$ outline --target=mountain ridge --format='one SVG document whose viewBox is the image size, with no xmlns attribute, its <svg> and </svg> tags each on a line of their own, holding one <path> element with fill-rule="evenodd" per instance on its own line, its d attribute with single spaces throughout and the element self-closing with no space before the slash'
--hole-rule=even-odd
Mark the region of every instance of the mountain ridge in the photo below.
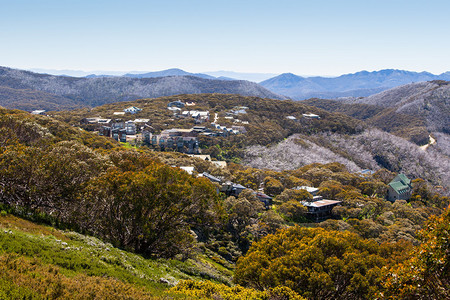
<svg viewBox="0 0 450 300">
<path fill-rule="evenodd" d="M 283 96 L 275 94 L 253 82 L 238 80 L 229 80 L 207 79 L 189 75 L 185 76 L 173 76 L 146 78 L 114 77 L 100 77 L 92 78 L 48 75 L 4 67 L 0 67 L 0 86 L 9 89 L 35 91 L 40 93 L 43 102 L 50 103 L 47 98 L 62 97 L 63 102 L 74 105 L 61 108 L 57 104 L 46 106 L 50 110 L 79 108 L 80 106 L 89 107 L 116 102 L 134 100 L 142 98 L 153 98 L 181 94 L 215 93 L 228 94 L 239 94 L 245 96 L 256 96 L 264 98 L 287 99 Z M 10 108 L 27 107 L 31 109 L 41 109 L 39 101 L 30 106 L 27 97 L 16 98 L 16 102 L 0 101 L 0 105 Z M 21 93 L 15 91 L 16 95 Z"/>
<path fill-rule="evenodd" d="M 284 73 L 259 83 L 273 92 L 282 94 L 296 100 L 302 100 L 310 98 L 327 96 L 327 98 L 354 97 L 367 96 L 394 87 L 410 83 L 437 80 L 450 80 L 450 71 L 437 75 L 427 72 L 416 72 L 393 69 L 384 69 L 371 72 L 367 71 L 361 71 L 354 73 L 344 74 L 337 77 L 304 77 L 289 73 Z"/>
</svg>

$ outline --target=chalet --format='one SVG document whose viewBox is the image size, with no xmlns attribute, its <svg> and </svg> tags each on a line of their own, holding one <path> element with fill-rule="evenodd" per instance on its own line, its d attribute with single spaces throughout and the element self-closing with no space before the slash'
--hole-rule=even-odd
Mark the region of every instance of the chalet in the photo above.
<svg viewBox="0 0 450 300">
<path fill-rule="evenodd" d="M 203 172 L 201 175 L 201 177 L 204 177 L 210 180 L 211 182 L 222 183 L 222 180 L 206 172 Z"/>
<path fill-rule="evenodd" d="M 33 110 L 31 113 L 31 114 L 36 115 L 45 115 L 45 110 Z"/>
<path fill-rule="evenodd" d="M 303 114 L 302 113 L 303 117 L 310 119 L 320 119 L 320 116 L 316 114 L 308 113 L 307 114 Z"/>
<path fill-rule="evenodd" d="M 136 119 L 135 118 L 134 123 L 139 124 L 145 124 L 151 121 L 149 120 L 151 119 Z"/>
<path fill-rule="evenodd" d="M 308 210 L 307 214 L 313 219 L 317 221 L 325 220 L 331 216 L 331 212 L 333 208 L 334 207 L 342 202 L 343 201 L 331 200 L 325 200 L 320 197 L 321 200 L 319 200 L 315 201 L 313 198 L 313 201 L 302 201 L 301 204 L 305 206 Z"/>
<path fill-rule="evenodd" d="M 121 119 L 116 119 L 111 125 L 112 128 L 114 129 L 118 128 L 119 129 L 124 129 L 125 127 L 125 122 Z"/>
<path fill-rule="evenodd" d="M 216 167 L 221 168 L 226 168 L 227 166 L 227 162 L 225 161 L 211 161 Z"/>
<path fill-rule="evenodd" d="M 248 132 L 247 131 L 245 127 L 243 126 L 232 126 L 232 128 L 233 132 L 237 134 L 240 133 L 244 134 Z"/>
<path fill-rule="evenodd" d="M 150 144 L 154 146 L 159 146 L 161 150 L 173 150 L 184 153 L 192 154 L 196 154 L 200 152 L 199 145 L 197 137 L 191 135 L 192 129 L 169 129 L 164 131 L 159 135 L 151 135 L 151 140 Z"/>
<path fill-rule="evenodd" d="M 116 140 L 117 141 L 125 143 L 127 141 L 126 139 L 127 135 L 126 133 L 126 129 L 114 128 L 111 130 L 111 134 L 112 138 Z"/>
<path fill-rule="evenodd" d="M 111 119 L 98 119 L 97 123 L 101 125 L 108 126 L 111 124 Z"/>
<path fill-rule="evenodd" d="M 196 123 L 201 123 L 205 121 L 209 121 L 210 114 L 209 111 L 201 111 L 192 110 L 188 111 L 183 111 L 181 114 L 181 116 L 186 117 L 191 117 L 195 119 Z"/>
<path fill-rule="evenodd" d="M 411 196 L 412 192 L 412 187 L 411 180 L 401 173 L 396 176 L 388 185 L 388 200 L 392 202 L 396 201 L 397 200 L 409 200 Z"/>
<path fill-rule="evenodd" d="M 111 127 L 109 126 L 102 126 L 99 130 L 99 134 L 100 136 L 111 137 Z"/>
<path fill-rule="evenodd" d="M 168 103 L 168 105 L 166 106 L 171 107 L 175 107 L 180 108 L 180 109 L 185 107 L 185 103 L 182 102 L 178 100 L 176 101 L 175 101 Z"/>
<path fill-rule="evenodd" d="M 314 196 L 316 196 L 319 190 L 318 188 L 306 186 L 298 186 L 300 187 L 295 187 L 294 190 L 305 190 Z"/>
<path fill-rule="evenodd" d="M 144 143 L 148 145 L 151 144 L 152 134 L 150 130 L 146 129 L 145 128 L 142 132 L 142 139 Z"/>
<path fill-rule="evenodd" d="M 181 111 L 181 108 L 177 107 L 168 107 L 167 109 L 173 112 L 174 115 L 178 115 Z"/>
<path fill-rule="evenodd" d="M 247 112 L 248 107 L 242 106 L 237 106 L 235 107 L 229 112 L 233 115 L 246 114 Z"/>
<path fill-rule="evenodd" d="M 129 107 L 125 109 L 124 110 L 125 113 L 128 113 L 135 114 L 143 110 L 134 106 L 130 106 L 132 107 Z"/>
<path fill-rule="evenodd" d="M 135 135 L 136 133 L 136 125 L 134 121 L 127 121 L 125 122 L 125 126 L 126 134 L 129 135 Z"/>
<path fill-rule="evenodd" d="M 192 128 L 190 129 L 185 129 L 173 128 L 171 129 L 167 129 L 162 131 L 161 134 L 162 137 L 179 136 L 189 137 L 192 136 L 196 136 L 197 134 Z"/>
<path fill-rule="evenodd" d="M 86 124 L 97 124 L 100 119 L 103 119 L 100 117 L 91 117 L 89 118 L 83 118 L 81 121 L 81 123 Z"/>
<path fill-rule="evenodd" d="M 264 203 L 266 209 L 268 209 L 270 206 L 273 198 L 269 196 L 262 192 L 256 192 L 256 194 L 255 194 L 258 199 L 259 200 Z"/>
<path fill-rule="evenodd" d="M 192 175 L 195 170 L 195 167 L 193 166 L 180 166 L 179 168 L 185 171 L 190 175 Z"/>
<path fill-rule="evenodd" d="M 236 183 L 230 182 L 232 181 L 228 181 L 220 185 L 221 186 L 220 191 L 224 193 L 228 196 L 233 196 L 237 197 L 243 190 L 247 189 L 246 187 Z"/>
</svg>

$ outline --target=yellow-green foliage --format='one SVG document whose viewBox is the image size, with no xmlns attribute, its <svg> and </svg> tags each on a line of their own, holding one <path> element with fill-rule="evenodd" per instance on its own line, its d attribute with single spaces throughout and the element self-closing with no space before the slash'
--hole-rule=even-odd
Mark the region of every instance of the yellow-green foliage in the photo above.
<svg viewBox="0 0 450 300">
<path fill-rule="evenodd" d="M 441 216 L 430 218 L 425 227 L 419 233 L 419 238 L 422 244 L 414 248 L 410 253 L 410 258 L 395 265 L 390 268 L 386 268 L 386 274 L 383 283 L 384 292 L 382 298 L 389 299 L 450 299 L 450 206 Z"/>
<path fill-rule="evenodd" d="M 269 235 L 252 245 L 247 254 L 238 260 L 235 273 L 235 282 L 249 287 L 254 287 L 262 290 L 279 287 L 288 287 L 304 297 L 315 299 L 371 299 L 375 298 L 380 287 L 381 273 L 382 266 L 389 264 L 390 260 L 401 254 L 407 244 L 395 245 L 380 245 L 375 242 L 363 239 L 357 235 L 349 232 L 326 231 L 320 228 L 308 229 L 297 226 L 286 229 L 280 230 L 275 235 Z"/>
<path fill-rule="evenodd" d="M 58 295 L 62 293 L 60 298 L 69 299 L 75 298 L 79 294 L 81 299 L 114 299 L 114 293 L 126 295 L 131 295 L 129 299 L 143 299 L 147 296 L 173 296 L 167 293 L 168 285 L 160 282 L 168 282 L 172 284 L 182 279 L 194 279 L 207 278 L 226 283 L 231 282 L 231 271 L 223 267 L 219 268 L 206 257 L 200 257 L 184 261 L 157 259 L 159 260 L 146 259 L 141 256 L 118 249 L 95 238 L 71 232 L 66 232 L 46 226 L 36 224 L 10 215 L 2 214 L 0 216 L 0 299 L 37 299 L 46 298 L 53 299 L 53 294 Z M 90 297 L 84 289 L 92 289 Z M 71 293 L 75 296 L 66 296 Z"/>
<path fill-rule="evenodd" d="M 24 297 L 34 299 L 157 299 L 142 287 L 137 286 L 119 281 L 113 278 L 109 278 L 94 276 L 88 276 L 81 274 L 71 277 L 61 274 L 59 268 L 52 265 L 45 265 L 38 259 L 21 257 L 15 254 L 4 254 L 0 256 L 0 271 L 1 275 L 0 284 L 0 299 L 21 299 Z"/>
<path fill-rule="evenodd" d="M 210 281 L 201 281 L 185 280 L 178 283 L 178 285 L 171 289 L 172 292 L 179 293 L 199 299 L 212 299 L 235 300 L 247 299 L 250 300 L 267 300 L 271 299 L 288 300 L 302 300 L 303 298 L 287 287 L 278 287 L 264 291 L 260 291 L 253 289 L 247 288 L 237 285 L 232 287 L 226 286 L 228 285 L 214 283 Z"/>
</svg>

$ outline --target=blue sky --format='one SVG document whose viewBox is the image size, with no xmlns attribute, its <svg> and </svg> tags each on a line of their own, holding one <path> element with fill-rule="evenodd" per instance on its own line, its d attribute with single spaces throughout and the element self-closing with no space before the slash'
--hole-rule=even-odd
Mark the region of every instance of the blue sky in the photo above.
<svg viewBox="0 0 450 300">
<path fill-rule="evenodd" d="M 304 1 L 286 0 L 269 1 L 239 0 L 218 1 L 212 0 L 170 0 L 152 1 L 130 0 L 0 0 L 0 65 L 24 69 L 37 68 L 82 70 L 153 71 L 176 67 L 192 72 L 227 70 L 246 72 L 280 73 L 289 72 L 301 75 L 336 75 L 364 70 L 370 71 L 390 68 L 439 73 L 450 71 L 450 17 L 450 1 L 380 0 L 375 1 L 329 0 Z"/>
</svg>

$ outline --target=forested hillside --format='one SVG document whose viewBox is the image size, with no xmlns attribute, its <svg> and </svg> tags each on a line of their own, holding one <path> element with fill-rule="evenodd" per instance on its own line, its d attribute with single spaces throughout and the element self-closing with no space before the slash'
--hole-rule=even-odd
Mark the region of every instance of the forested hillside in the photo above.
<svg viewBox="0 0 450 300">
<path fill-rule="evenodd" d="M 157 152 L 144 147 L 133 148 L 66 123 L 63 118 L 73 122 L 83 115 L 111 112 L 131 103 L 120 103 L 94 109 L 49 116 L 36 116 L 17 110 L 0 109 L 0 225 L 0 267 L 6 275 L 0 281 L 0 295 L 10 299 L 22 295 L 38 298 L 63 298 L 70 294 L 75 298 L 102 297 L 120 298 L 126 289 L 132 299 L 167 297 L 242 299 L 327 299 L 339 293 L 358 300 L 424 294 L 437 299 L 448 296 L 448 245 L 440 239 L 435 242 L 434 235 L 448 240 L 448 199 L 422 179 L 414 176 L 411 201 L 386 202 L 387 184 L 397 174 L 381 168 L 371 176 L 356 174 L 343 163 L 306 161 L 287 170 L 270 170 L 271 165 L 255 168 L 229 162 L 228 167 L 220 168 L 210 162 L 175 152 Z M 238 116 L 248 121 L 248 136 L 221 137 L 206 144 L 205 149 L 215 157 L 242 158 L 242 146 L 275 144 L 296 131 L 303 135 L 293 142 L 308 148 L 313 140 L 323 139 L 340 145 L 342 137 L 348 136 L 356 142 L 366 135 L 364 124 L 343 115 L 330 113 L 298 103 L 218 94 L 145 99 L 132 103 L 143 108 L 135 117 L 152 112 L 156 123 L 163 127 L 167 103 L 175 99 L 195 101 L 198 109 L 216 109 L 219 115 L 239 104 L 248 106 L 247 113 Z M 331 218 L 321 222 L 312 218 L 303 202 L 313 197 L 307 191 L 294 189 L 300 185 L 316 186 L 320 196 L 341 202 L 331 212 Z M 218 186 L 199 174 L 204 172 L 240 184 L 246 188 L 236 196 L 218 192 Z M 310 112 L 320 114 L 321 118 L 296 122 L 285 118 L 285 114 L 299 116 Z M 270 206 L 265 206 L 253 191 L 260 189 L 273 198 Z M 418 261 L 423 267 L 412 280 L 405 269 Z M 425 257 L 421 249 L 437 249 L 431 258 Z M 195 170 L 191 176 L 180 166 L 194 166 Z M 402 275 L 393 278 L 391 269 Z M 417 234 L 426 225 L 430 230 Z"/>
</svg>

